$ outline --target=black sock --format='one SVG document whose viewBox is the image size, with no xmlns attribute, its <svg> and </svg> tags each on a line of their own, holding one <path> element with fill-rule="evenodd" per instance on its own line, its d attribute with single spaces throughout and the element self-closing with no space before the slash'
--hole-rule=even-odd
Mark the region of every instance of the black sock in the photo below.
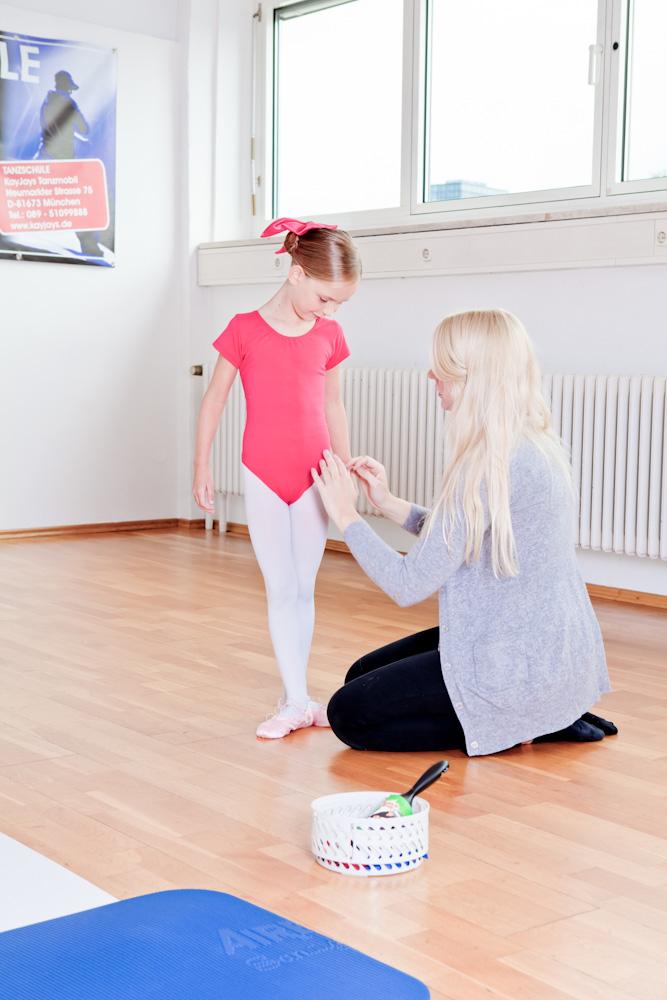
<svg viewBox="0 0 667 1000">
<path fill-rule="evenodd" d="M 589 742 L 602 740 L 604 737 L 604 732 L 599 728 L 582 719 L 578 719 L 569 726 L 559 731 L 534 738 L 533 743 L 566 741 L 573 742 Z"/>
<path fill-rule="evenodd" d="M 602 730 L 605 735 L 616 735 L 618 731 L 617 727 L 611 722 L 589 712 L 587 712 L 582 715 L 582 720 Z"/>
</svg>

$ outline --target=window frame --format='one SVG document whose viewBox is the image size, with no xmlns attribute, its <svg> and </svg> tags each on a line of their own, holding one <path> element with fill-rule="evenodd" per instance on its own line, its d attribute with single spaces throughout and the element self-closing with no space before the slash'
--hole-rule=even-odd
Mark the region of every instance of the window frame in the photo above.
<svg viewBox="0 0 667 1000">
<path fill-rule="evenodd" d="M 623 113 L 628 83 L 625 79 L 625 69 L 628 59 L 628 47 L 629 43 L 627 27 L 630 9 L 635 0 L 611 0 L 610 29 L 607 41 L 607 53 L 612 54 L 612 44 L 618 40 L 619 48 L 615 54 L 619 58 L 612 58 L 609 73 L 607 120 L 609 124 L 609 154 L 606 163 L 607 168 L 605 190 L 609 197 L 631 194 L 648 194 L 667 190 L 667 177 L 629 181 L 616 179 L 622 172 L 624 129 Z"/>
<path fill-rule="evenodd" d="M 599 198 L 601 181 L 602 112 L 603 71 L 600 58 L 596 62 L 597 81 L 594 104 L 593 137 L 591 155 L 591 184 L 583 185 L 464 199 L 447 202 L 422 202 L 422 181 L 424 177 L 428 159 L 427 136 L 428 85 L 427 66 L 429 54 L 427 50 L 427 13 L 431 0 L 422 0 L 417 4 L 418 34 L 413 54 L 416 97 L 415 112 L 420 129 L 413 155 L 413 174 L 411 216 L 418 218 L 431 215 L 436 212 L 446 218 L 452 215 L 484 208 L 495 210 L 534 209 L 536 205 L 552 204 L 567 201 L 577 202 L 577 208 L 582 199 Z M 602 46 L 604 37 L 604 0 L 598 0 L 598 11 L 596 33 L 595 46 Z"/>
<path fill-rule="evenodd" d="M 622 137 L 621 116 L 623 75 L 627 40 L 621 32 L 627 0 L 598 0 L 596 45 L 603 48 L 598 56 L 596 70 L 591 185 L 458 200 L 449 202 L 422 202 L 422 181 L 426 158 L 427 63 L 426 40 L 428 0 L 403 0 L 403 61 L 400 205 L 391 208 L 323 214 L 316 213 L 319 220 L 359 231 L 424 225 L 507 222 L 508 217 L 515 221 L 538 214 L 594 212 L 598 214 L 644 210 L 660 191 L 667 197 L 667 178 L 639 181 L 616 181 L 616 169 Z M 256 197 L 251 236 L 257 236 L 274 216 L 275 93 L 274 88 L 275 58 L 274 17 L 277 10 L 303 3 L 303 0 L 261 0 L 261 17 L 254 15 L 253 56 L 253 121 L 256 134 L 251 138 L 252 182 Z M 613 41 L 619 41 L 618 51 L 611 50 Z M 308 216 L 311 210 L 305 208 L 301 215 Z"/>
<path fill-rule="evenodd" d="M 261 0 L 261 20 L 255 18 L 254 59 L 256 78 L 253 88 L 255 106 L 252 117 L 257 126 L 254 141 L 256 160 L 253 166 L 253 185 L 257 193 L 257 213 L 252 221 L 256 236 L 275 216 L 276 195 L 274 190 L 275 164 L 275 110 L 276 98 L 274 87 L 276 41 L 273 30 L 275 11 L 286 7 L 300 5 L 303 0 Z M 347 227 L 382 226 L 395 224 L 399 215 L 402 224 L 410 221 L 409 215 L 398 205 L 390 208 L 329 214 L 317 213 L 317 219 L 340 223 L 343 218 Z M 414 6 L 420 0 L 403 0 L 403 46 L 402 123 L 409 121 L 412 102 L 412 79 L 406 68 L 411 59 Z M 411 128 L 401 127 L 401 169 L 400 196 L 402 206 L 409 203 L 410 189 Z M 259 169 L 259 184 L 255 167 Z M 303 216 L 311 211 L 305 208 Z"/>
</svg>

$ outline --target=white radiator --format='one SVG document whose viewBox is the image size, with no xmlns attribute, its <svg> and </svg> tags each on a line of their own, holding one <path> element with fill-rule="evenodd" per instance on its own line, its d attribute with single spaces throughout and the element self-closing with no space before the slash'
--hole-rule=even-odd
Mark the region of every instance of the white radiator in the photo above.
<svg viewBox="0 0 667 1000">
<path fill-rule="evenodd" d="M 571 454 L 576 489 L 579 497 L 578 544 L 582 548 L 667 559 L 667 427 L 666 378 L 651 376 L 544 375 L 543 388 L 553 416 L 553 424 Z M 424 506 L 430 505 L 443 473 L 442 415 L 434 384 L 423 371 L 346 368 L 342 376 L 344 402 L 349 421 L 352 454 L 371 454 L 387 467 L 392 492 Z M 214 484 L 220 500 L 220 528 L 226 529 L 226 496 L 242 494 L 240 459 L 246 406 L 239 378 L 235 379 L 214 444 L 213 461 Z M 362 499 L 359 509 L 368 514 L 372 508 Z"/>
<path fill-rule="evenodd" d="M 544 391 L 552 412 L 553 423 L 571 454 L 575 485 L 580 498 L 578 541 L 581 548 L 667 559 L 667 410 L 665 404 L 665 378 L 652 376 L 552 375 L 543 378 Z"/>
</svg>

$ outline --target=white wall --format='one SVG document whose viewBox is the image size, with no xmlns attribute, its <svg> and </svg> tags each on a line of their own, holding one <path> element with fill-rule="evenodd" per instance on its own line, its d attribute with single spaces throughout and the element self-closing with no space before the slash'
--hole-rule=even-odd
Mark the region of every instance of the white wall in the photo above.
<svg viewBox="0 0 667 1000">
<path fill-rule="evenodd" d="M 2 11 L 10 6 L 25 12 L 32 11 L 108 27 L 135 33 L 141 33 L 175 41 L 179 36 L 179 8 L 182 0 L 24 0 L 24 2 L 0 5 Z M 6 21 L 2 25 L 3 30 L 7 30 L 8 25 Z"/>
<path fill-rule="evenodd" d="M 185 219 L 183 248 L 184 288 L 184 320 L 188 333 L 183 336 L 183 346 L 189 357 L 182 370 L 187 373 L 188 366 L 200 362 L 192 357 L 189 331 L 203 329 L 206 324 L 207 298 L 197 284 L 197 245 L 214 237 L 214 195 L 222 187 L 216 175 L 217 102 L 216 95 L 220 87 L 221 70 L 217 63 L 219 41 L 222 35 L 218 0 L 191 0 L 182 10 L 182 54 L 187 66 L 188 81 L 184 96 L 187 133 L 182 152 L 183 182 L 183 208 Z M 203 378 L 189 377 L 181 417 L 181 433 L 183 441 L 179 478 L 178 515 L 185 518 L 197 518 L 203 515 L 191 499 L 192 451 L 198 409 L 204 382 Z M 222 150 L 224 170 L 233 170 L 237 158 L 227 158 Z M 233 96 L 225 94 L 233 108 Z"/>
<path fill-rule="evenodd" d="M 183 280 L 181 166 L 184 141 L 182 95 L 184 80 L 178 45 L 154 35 L 175 33 L 176 1 L 149 6 L 126 1 L 99 5 L 65 0 L 35 1 L 40 11 L 0 3 L 0 25 L 6 30 L 117 47 L 119 56 L 118 91 L 116 269 L 0 260 L 3 320 L 0 353 L 0 447 L 3 484 L 0 494 L 0 530 L 174 516 L 178 511 L 179 469 L 184 461 L 188 347 L 181 298 Z M 107 14 L 109 22 L 151 30 L 151 34 L 123 31 L 99 23 Z M 85 21 L 52 16 L 46 11 L 84 11 Z"/>
</svg>

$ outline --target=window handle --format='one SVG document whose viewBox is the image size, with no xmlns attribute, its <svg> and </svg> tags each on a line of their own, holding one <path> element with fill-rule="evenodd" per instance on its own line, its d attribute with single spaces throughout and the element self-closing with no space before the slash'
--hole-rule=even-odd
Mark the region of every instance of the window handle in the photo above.
<svg viewBox="0 0 667 1000">
<path fill-rule="evenodd" d="M 601 56 L 603 52 L 603 46 L 600 44 L 590 44 L 589 49 L 588 78 L 588 84 L 595 86 L 598 82 L 598 76 L 599 56 Z"/>
</svg>

